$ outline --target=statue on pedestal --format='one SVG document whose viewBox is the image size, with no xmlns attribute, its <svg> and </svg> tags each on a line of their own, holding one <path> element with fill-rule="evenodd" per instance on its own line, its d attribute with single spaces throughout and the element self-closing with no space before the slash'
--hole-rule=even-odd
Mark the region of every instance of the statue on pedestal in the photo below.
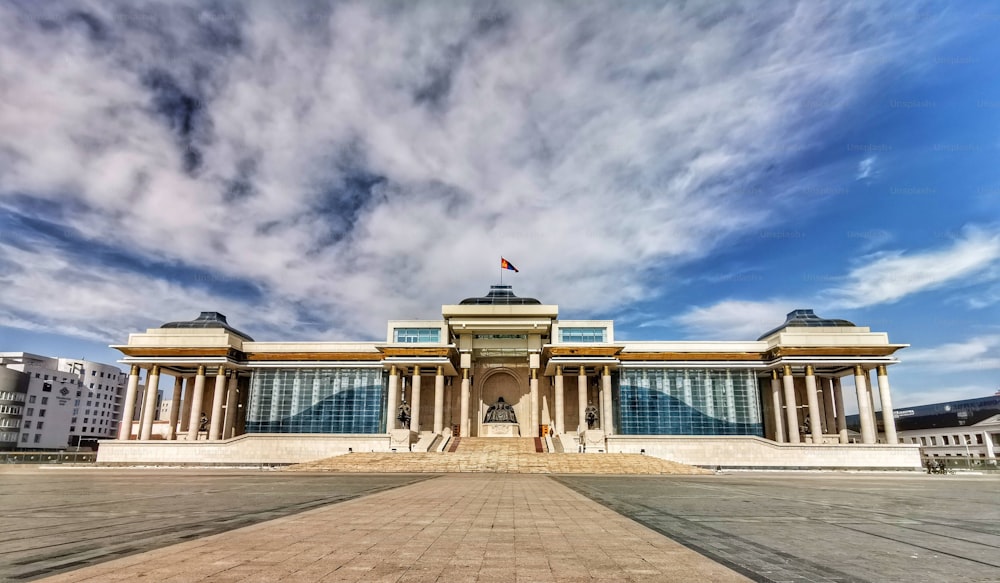
<svg viewBox="0 0 1000 583">
<path fill-rule="evenodd" d="M 512 406 L 504 401 L 503 397 L 499 397 L 497 402 L 489 407 L 484 418 L 484 423 L 517 423 L 515 413 Z"/>
<path fill-rule="evenodd" d="M 411 412 L 410 405 L 404 400 L 398 408 L 398 413 L 396 418 L 403 426 L 403 428 L 408 428 L 411 417 Z"/>
<path fill-rule="evenodd" d="M 590 401 L 585 409 L 585 418 L 587 425 L 588 429 L 594 429 L 597 422 L 598 416 L 598 411 L 597 407 L 592 404 Z"/>
</svg>

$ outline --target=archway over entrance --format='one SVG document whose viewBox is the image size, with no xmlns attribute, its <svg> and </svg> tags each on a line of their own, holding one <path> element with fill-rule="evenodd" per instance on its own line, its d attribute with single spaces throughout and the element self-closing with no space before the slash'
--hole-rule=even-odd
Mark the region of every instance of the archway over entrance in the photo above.
<svg viewBox="0 0 1000 583">
<path fill-rule="evenodd" d="M 506 368 L 492 369 L 484 374 L 478 385 L 479 404 L 477 418 L 475 419 L 476 435 L 482 435 L 482 428 L 483 418 L 488 407 L 496 402 L 501 397 L 514 408 L 521 435 L 531 435 L 528 433 L 530 422 L 530 400 L 526 377 L 523 380 L 516 370 Z"/>
</svg>

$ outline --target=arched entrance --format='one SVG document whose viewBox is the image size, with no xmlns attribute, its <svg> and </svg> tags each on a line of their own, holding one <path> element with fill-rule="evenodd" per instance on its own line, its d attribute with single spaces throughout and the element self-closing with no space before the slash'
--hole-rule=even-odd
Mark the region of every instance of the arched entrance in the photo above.
<svg viewBox="0 0 1000 583">
<path fill-rule="evenodd" d="M 474 423 L 477 435 L 483 435 L 482 428 L 483 418 L 488 407 L 496 402 L 500 397 L 513 406 L 522 435 L 529 435 L 530 415 L 529 395 L 526 376 L 523 380 L 516 370 L 504 368 L 491 370 L 483 375 L 482 380 L 478 383 L 479 389 L 479 404 Z"/>
</svg>

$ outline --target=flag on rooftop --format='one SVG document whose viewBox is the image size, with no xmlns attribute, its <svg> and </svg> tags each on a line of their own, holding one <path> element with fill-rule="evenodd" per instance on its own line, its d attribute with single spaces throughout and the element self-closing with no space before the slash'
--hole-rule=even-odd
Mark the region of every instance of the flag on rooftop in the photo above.
<svg viewBox="0 0 1000 583">
<path fill-rule="evenodd" d="M 501 269 L 512 270 L 516 272 L 520 271 L 511 263 L 507 260 L 501 256 Z"/>
</svg>

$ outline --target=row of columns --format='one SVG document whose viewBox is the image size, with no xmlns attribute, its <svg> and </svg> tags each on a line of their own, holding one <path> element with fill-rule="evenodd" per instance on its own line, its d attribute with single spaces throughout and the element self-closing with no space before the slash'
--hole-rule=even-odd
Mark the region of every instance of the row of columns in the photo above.
<svg viewBox="0 0 1000 583">
<path fill-rule="evenodd" d="M 842 387 L 840 377 L 833 377 L 822 391 L 818 391 L 815 371 L 813 365 L 806 365 L 804 377 L 807 410 L 810 436 L 813 443 L 822 443 L 824 425 L 829 429 L 835 426 L 840 443 L 848 444 L 848 437 Z M 781 371 L 773 370 L 771 377 L 771 400 L 775 440 L 779 442 L 799 443 L 798 408 L 791 365 L 784 365 Z M 873 395 L 868 386 L 868 373 L 860 364 L 854 368 L 854 375 L 860 420 L 862 443 L 873 444 L 877 442 L 877 429 L 875 420 Z M 877 370 L 878 387 L 882 409 L 882 417 L 887 443 L 896 444 L 897 440 L 888 379 L 885 365 L 878 365 Z M 819 402 L 819 392 L 823 394 L 823 403 Z"/>
<path fill-rule="evenodd" d="M 606 434 L 612 434 L 612 417 L 611 375 L 609 366 L 603 366 L 599 394 L 600 426 Z M 420 417 L 422 378 L 421 366 L 414 366 L 410 379 L 410 398 L 409 402 L 411 413 L 409 429 L 414 432 L 420 432 Z M 386 428 L 396 428 L 396 413 L 401 399 L 400 372 L 396 366 L 391 366 L 388 383 L 388 405 L 386 409 Z M 462 368 L 460 395 L 460 435 L 470 436 L 471 385 L 469 368 Z M 438 366 L 435 371 L 433 433 L 441 433 L 444 429 L 445 376 L 442 367 Z M 565 403 L 563 370 L 559 365 L 554 378 L 555 395 L 554 428 L 556 433 L 565 433 Z M 532 368 L 529 372 L 529 427 L 536 428 L 541 423 L 538 369 Z M 585 411 L 588 405 L 588 378 L 585 367 L 581 366 L 577 375 L 579 420 L 577 431 L 587 430 Z"/>
<path fill-rule="evenodd" d="M 208 371 L 204 365 L 199 365 L 195 377 L 175 377 L 166 440 L 176 440 L 179 434 L 184 434 L 187 440 L 197 440 L 203 411 L 201 405 L 204 399 Z M 219 366 L 214 371 L 214 389 L 207 436 L 211 442 L 232 437 L 235 432 L 238 409 L 238 371 L 232 370 L 227 373 L 226 366 Z M 148 371 L 142 409 L 139 422 L 138 439 L 149 440 L 152 436 L 153 422 L 156 416 L 156 402 L 161 367 L 153 364 Z M 140 369 L 134 364 L 130 371 L 121 423 L 119 429 L 118 439 L 127 441 L 131 437 L 133 425 L 132 413 L 137 399 Z"/>
</svg>

